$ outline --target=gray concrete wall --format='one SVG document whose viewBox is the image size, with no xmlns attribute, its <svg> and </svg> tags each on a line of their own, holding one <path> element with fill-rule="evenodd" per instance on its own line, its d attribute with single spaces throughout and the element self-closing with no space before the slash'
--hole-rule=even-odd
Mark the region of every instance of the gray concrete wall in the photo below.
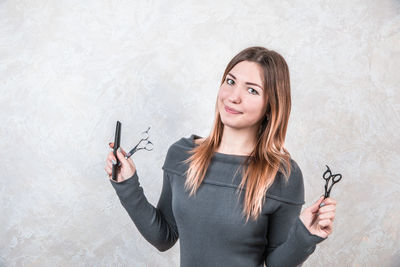
<svg viewBox="0 0 400 267">
<path fill-rule="evenodd" d="M 208 134 L 212 123 L 216 95 L 225 66 L 236 53 L 249 46 L 260 45 L 281 52 L 290 66 L 293 104 L 286 146 L 302 169 L 306 188 L 306 205 L 311 204 L 323 191 L 322 174 L 327 163 L 334 172 L 341 172 L 345 178 L 333 189 L 332 195 L 338 202 L 334 233 L 319 246 L 304 266 L 400 266 L 400 212 L 399 154 L 400 98 L 399 94 L 400 44 L 400 2 L 395 0 L 281 1 L 38 1 L 0 1 L 0 244 L 0 266 L 179 266 L 179 244 L 161 254 L 141 236 L 121 205 L 103 169 L 117 119 L 122 122 L 122 147 L 129 150 L 138 140 L 138 134 L 151 125 L 151 138 L 155 145 L 153 152 L 139 152 L 133 157 L 140 174 L 140 180 L 149 201 L 155 205 L 161 192 L 163 160 L 170 145 L 183 136 Z"/>
</svg>

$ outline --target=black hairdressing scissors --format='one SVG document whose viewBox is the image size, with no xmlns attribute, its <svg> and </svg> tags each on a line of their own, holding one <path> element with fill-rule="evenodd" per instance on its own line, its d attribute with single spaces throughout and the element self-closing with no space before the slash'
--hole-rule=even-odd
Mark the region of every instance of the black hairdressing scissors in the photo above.
<svg viewBox="0 0 400 267">
<path fill-rule="evenodd" d="M 153 144 L 152 142 L 148 140 L 149 136 L 148 132 L 150 129 L 150 127 L 148 127 L 148 128 L 146 131 L 142 132 L 142 136 L 141 139 L 136 146 L 127 153 L 125 157 L 127 159 L 131 156 L 136 152 L 139 150 L 144 149 L 148 151 L 151 151 L 153 148 Z M 139 146 L 142 142 L 143 141 L 145 142 L 144 146 L 139 147 Z"/>
<path fill-rule="evenodd" d="M 326 182 L 325 187 L 325 193 L 324 197 L 327 198 L 330 196 L 331 188 L 332 190 L 333 185 L 341 180 L 342 176 L 341 174 L 336 174 L 332 175 L 332 173 L 328 165 L 326 165 L 327 169 L 324 173 L 323 176 L 323 180 L 324 178 Z M 331 184 L 328 189 L 328 185 L 330 180 L 331 180 Z"/>
</svg>

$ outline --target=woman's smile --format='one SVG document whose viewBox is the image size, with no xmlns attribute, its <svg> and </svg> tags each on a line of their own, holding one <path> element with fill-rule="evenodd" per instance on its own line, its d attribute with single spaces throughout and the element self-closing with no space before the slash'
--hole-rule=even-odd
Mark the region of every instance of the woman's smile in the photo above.
<svg viewBox="0 0 400 267">
<path fill-rule="evenodd" d="M 234 109 L 230 108 L 227 106 L 225 106 L 226 113 L 227 112 L 233 114 L 242 114 L 242 112 L 240 112 Z"/>
</svg>

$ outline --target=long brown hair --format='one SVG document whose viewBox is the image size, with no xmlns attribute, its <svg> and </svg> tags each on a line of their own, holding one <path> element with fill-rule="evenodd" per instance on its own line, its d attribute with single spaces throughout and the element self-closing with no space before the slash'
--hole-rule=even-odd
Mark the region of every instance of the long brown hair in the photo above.
<svg viewBox="0 0 400 267">
<path fill-rule="evenodd" d="M 266 192 L 273 182 L 278 171 L 284 174 L 286 183 L 289 178 L 291 170 L 290 161 L 290 153 L 284 148 L 284 144 L 291 107 L 291 99 L 289 70 L 286 62 L 280 54 L 274 51 L 259 46 L 255 46 L 244 49 L 231 59 L 225 70 L 222 80 L 221 85 L 224 83 L 227 73 L 238 63 L 242 61 L 249 61 L 258 63 L 263 68 L 263 81 L 264 95 L 267 105 L 265 116 L 260 120 L 256 146 L 248 158 L 244 161 L 242 171 L 242 180 L 239 186 L 240 192 L 246 185 L 243 214 L 246 216 L 246 223 L 250 216 L 256 221 L 260 214 L 266 197 Z M 203 180 L 214 153 L 220 145 L 224 126 L 221 120 L 217 105 L 218 101 L 218 96 L 215 108 L 215 115 L 213 127 L 209 136 L 205 138 L 203 142 L 189 151 L 192 155 L 183 162 L 190 162 L 190 166 L 186 172 L 187 176 L 185 183 L 185 189 L 190 189 L 190 196 L 196 193 Z"/>
</svg>

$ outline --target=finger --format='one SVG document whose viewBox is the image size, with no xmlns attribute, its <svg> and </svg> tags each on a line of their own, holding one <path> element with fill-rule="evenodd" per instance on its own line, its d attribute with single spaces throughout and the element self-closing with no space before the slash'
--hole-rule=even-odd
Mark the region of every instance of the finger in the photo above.
<svg viewBox="0 0 400 267">
<path fill-rule="evenodd" d="M 107 159 L 107 163 L 106 166 L 111 169 L 112 169 L 113 163 L 112 161 L 108 160 Z"/>
<path fill-rule="evenodd" d="M 107 159 L 110 161 L 113 161 L 113 159 L 115 163 L 116 162 L 116 158 L 113 152 L 110 152 Z"/>
<path fill-rule="evenodd" d="M 313 213 L 317 212 L 319 208 L 321 203 L 324 199 L 324 196 L 321 196 L 318 200 L 314 202 L 314 203 L 310 208 L 312 213 Z"/>
<path fill-rule="evenodd" d="M 336 205 L 326 205 L 324 206 L 319 209 L 319 212 L 320 214 L 332 211 L 335 211 L 336 209 Z"/>
<path fill-rule="evenodd" d="M 110 142 L 109 145 L 112 149 L 114 146 L 114 142 Z"/>
<path fill-rule="evenodd" d="M 117 151 L 117 155 L 118 159 L 121 163 L 122 167 L 123 166 L 128 164 L 128 162 L 121 150 L 123 149 L 120 146 Z"/>
<path fill-rule="evenodd" d="M 318 225 L 322 227 L 322 228 L 326 228 L 327 227 L 332 228 L 332 221 L 328 219 L 324 220 L 320 220 L 318 223 Z"/>
<path fill-rule="evenodd" d="M 120 148 L 122 153 L 124 157 L 127 155 L 127 154 L 123 148 L 121 146 Z"/>
<path fill-rule="evenodd" d="M 334 199 L 329 197 L 324 200 L 325 205 L 336 205 L 337 203 L 338 202 Z"/>
<path fill-rule="evenodd" d="M 322 229 L 328 234 L 329 235 L 332 233 L 333 229 L 333 224 L 330 224 L 326 226 Z"/>
<path fill-rule="evenodd" d="M 322 220 L 328 219 L 333 220 L 335 216 L 335 212 L 326 212 L 328 213 L 319 214 L 318 217 L 321 221 Z"/>
<path fill-rule="evenodd" d="M 131 165 L 134 165 L 133 159 L 131 157 L 127 159 L 129 163 L 130 161 Z"/>
<path fill-rule="evenodd" d="M 126 153 L 124 149 L 121 148 L 123 147 L 120 147 L 122 152 L 125 157 L 127 153 Z M 114 143 L 109 143 L 110 147 L 113 148 L 114 147 Z"/>
<path fill-rule="evenodd" d="M 107 166 L 104 168 L 106 172 L 109 176 L 112 175 L 112 169 Z"/>
</svg>

